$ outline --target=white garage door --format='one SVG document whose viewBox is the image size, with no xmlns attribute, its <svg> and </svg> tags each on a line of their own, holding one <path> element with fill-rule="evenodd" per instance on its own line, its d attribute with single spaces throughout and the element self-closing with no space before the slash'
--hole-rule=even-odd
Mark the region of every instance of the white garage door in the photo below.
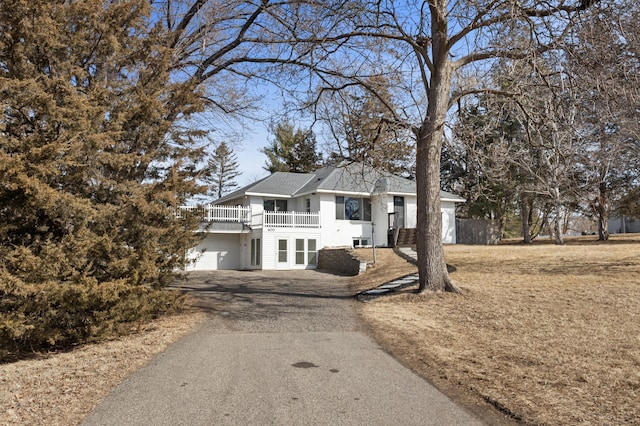
<svg viewBox="0 0 640 426">
<path fill-rule="evenodd" d="M 197 258 L 196 262 L 188 266 L 188 270 L 229 270 L 240 269 L 240 255 L 241 251 L 240 236 L 235 234 L 209 234 L 190 254 L 190 258 Z"/>
</svg>

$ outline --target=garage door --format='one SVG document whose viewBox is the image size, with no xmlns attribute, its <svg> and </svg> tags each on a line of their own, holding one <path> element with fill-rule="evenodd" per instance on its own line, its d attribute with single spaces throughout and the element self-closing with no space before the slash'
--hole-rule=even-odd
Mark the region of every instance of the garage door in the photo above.
<svg viewBox="0 0 640 426">
<path fill-rule="evenodd" d="M 196 262 L 188 266 L 188 270 L 229 270 L 240 269 L 240 255 L 241 251 L 240 236 L 235 234 L 210 234 L 190 253 L 189 258 L 197 258 Z"/>
</svg>

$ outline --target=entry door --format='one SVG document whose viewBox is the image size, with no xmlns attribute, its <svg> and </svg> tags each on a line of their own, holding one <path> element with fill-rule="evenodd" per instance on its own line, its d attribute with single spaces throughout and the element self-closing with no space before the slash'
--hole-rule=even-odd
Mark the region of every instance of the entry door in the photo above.
<svg viewBox="0 0 640 426">
<path fill-rule="evenodd" d="M 404 197 L 398 196 L 394 196 L 394 228 L 398 229 L 400 228 L 404 228 L 405 224 L 405 212 Z"/>
<path fill-rule="evenodd" d="M 286 270 L 290 269 L 289 264 L 289 254 L 288 239 L 278 239 L 276 248 L 277 252 L 276 257 L 277 262 L 276 263 L 276 268 L 279 269 L 286 269 Z"/>
</svg>

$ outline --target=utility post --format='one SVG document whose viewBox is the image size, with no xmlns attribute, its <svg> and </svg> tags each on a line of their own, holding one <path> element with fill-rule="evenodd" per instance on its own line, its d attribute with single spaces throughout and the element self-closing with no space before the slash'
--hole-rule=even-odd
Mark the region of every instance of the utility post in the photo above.
<svg viewBox="0 0 640 426">
<path fill-rule="evenodd" d="M 372 222 L 372 238 L 373 256 L 373 263 L 376 264 L 376 252 L 375 233 L 375 224 L 376 223 Z"/>
</svg>

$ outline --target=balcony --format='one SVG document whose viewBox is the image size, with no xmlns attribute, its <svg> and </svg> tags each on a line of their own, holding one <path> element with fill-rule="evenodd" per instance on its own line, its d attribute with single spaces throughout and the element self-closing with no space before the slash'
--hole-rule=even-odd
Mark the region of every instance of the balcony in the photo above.
<svg viewBox="0 0 640 426">
<path fill-rule="evenodd" d="M 194 206 L 188 205 L 179 207 L 181 208 L 175 213 L 177 217 L 182 217 L 183 214 L 193 214 L 198 216 L 204 222 L 211 224 L 238 224 L 247 225 L 251 227 L 286 228 L 320 228 L 320 215 L 318 212 L 272 211 L 265 211 L 261 214 L 252 216 L 250 207 L 216 205 Z"/>
<path fill-rule="evenodd" d="M 249 224 L 251 219 L 251 211 L 250 207 L 213 205 L 195 206 L 188 205 L 186 206 L 181 206 L 179 211 L 175 214 L 180 218 L 184 212 L 197 215 L 205 222 L 226 223 L 234 223 Z"/>
<path fill-rule="evenodd" d="M 320 228 L 320 217 L 319 213 L 287 211 L 281 212 L 264 211 L 263 214 L 263 226 L 270 228 Z"/>
</svg>

